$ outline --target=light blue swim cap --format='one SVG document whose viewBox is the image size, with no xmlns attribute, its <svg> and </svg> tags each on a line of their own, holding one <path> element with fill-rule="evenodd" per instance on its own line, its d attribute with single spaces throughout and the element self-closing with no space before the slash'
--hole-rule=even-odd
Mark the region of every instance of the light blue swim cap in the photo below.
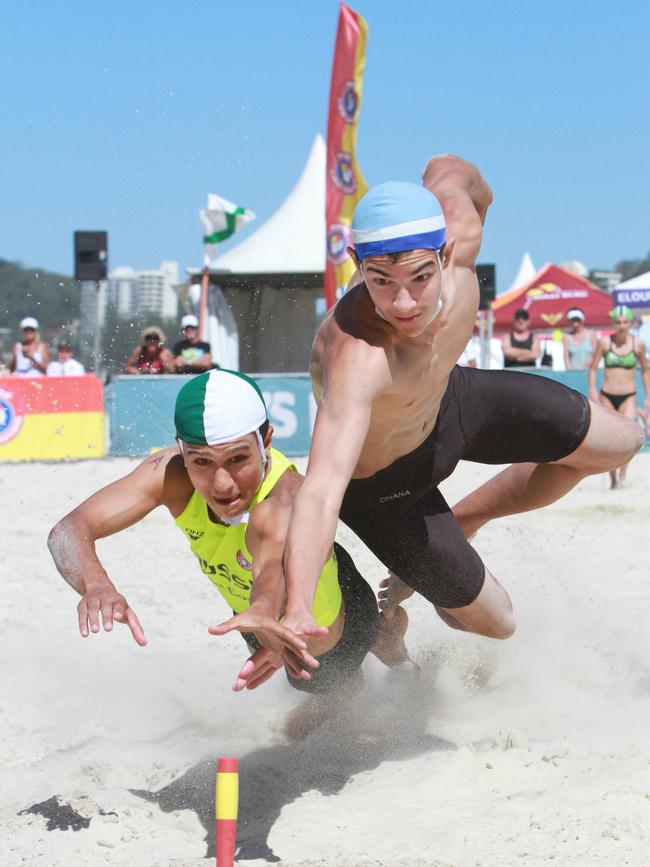
<svg viewBox="0 0 650 867">
<path fill-rule="evenodd" d="M 357 204 L 352 221 L 351 236 L 359 261 L 369 257 L 419 249 L 439 250 L 445 243 L 445 223 L 439 203 L 433 194 L 423 186 L 406 182 L 391 181 L 378 185 L 367 192 Z"/>
</svg>

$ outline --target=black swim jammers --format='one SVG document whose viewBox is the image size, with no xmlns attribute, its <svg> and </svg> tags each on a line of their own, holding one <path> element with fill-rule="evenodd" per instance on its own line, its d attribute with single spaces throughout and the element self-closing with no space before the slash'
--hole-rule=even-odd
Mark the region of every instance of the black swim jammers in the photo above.
<svg viewBox="0 0 650 867">
<path fill-rule="evenodd" d="M 588 400 L 580 393 L 544 376 L 520 372 L 481 370 L 456 366 L 452 371 L 433 432 L 419 447 L 369 478 L 353 479 L 347 489 L 339 516 L 389 569 L 436 606 L 455 609 L 474 602 L 483 585 L 486 570 L 479 556 L 465 538 L 437 486 L 450 475 L 460 460 L 489 464 L 554 462 L 574 452 L 587 433 L 591 415 Z"/>
</svg>

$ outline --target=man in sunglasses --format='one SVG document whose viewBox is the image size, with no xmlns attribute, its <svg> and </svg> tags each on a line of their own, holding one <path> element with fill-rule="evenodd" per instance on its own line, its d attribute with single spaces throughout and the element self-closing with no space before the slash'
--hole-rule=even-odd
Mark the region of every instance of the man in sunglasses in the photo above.
<svg viewBox="0 0 650 867">
<path fill-rule="evenodd" d="M 161 329 L 156 326 L 148 326 L 141 331 L 141 344 L 135 347 L 126 365 L 126 373 L 134 375 L 157 375 L 176 372 L 173 356 L 169 350 L 164 347 L 165 336 Z"/>
</svg>

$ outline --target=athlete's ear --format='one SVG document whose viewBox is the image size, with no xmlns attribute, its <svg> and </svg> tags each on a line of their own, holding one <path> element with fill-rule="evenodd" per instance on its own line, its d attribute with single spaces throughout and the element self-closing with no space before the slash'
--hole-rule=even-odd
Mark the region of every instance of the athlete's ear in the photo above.
<svg viewBox="0 0 650 867">
<path fill-rule="evenodd" d="M 456 240 L 453 236 L 446 240 L 446 242 L 442 250 L 442 262 L 443 268 L 446 268 L 449 264 L 451 260 Z"/>
<path fill-rule="evenodd" d="M 270 423 L 269 425 L 263 441 L 265 449 L 268 449 L 271 445 L 274 429 Z"/>
<path fill-rule="evenodd" d="M 360 262 L 357 255 L 354 247 L 350 246 L 347 249 L 347 253 L 354 262 L 357 268 L 361 267 L 360 266 Z"/>
</svg>

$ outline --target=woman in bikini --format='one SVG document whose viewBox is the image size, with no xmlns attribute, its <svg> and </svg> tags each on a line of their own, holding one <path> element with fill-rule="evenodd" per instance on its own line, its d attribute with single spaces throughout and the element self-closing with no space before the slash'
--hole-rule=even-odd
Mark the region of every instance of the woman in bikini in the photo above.
<svg viewBox="0 0 650 867">
<path fill-rule="evenodd" d="M 645 413 L 650 407 L 650 378 L 644 343 L 629 333 L 634 317 L 631 309 L 625 306 L 615 306 L 610 314 L 615 327 L 614 333 L 599 340 L 589 370 L 589 382 L 591 399 L 634 419 L 637 413 L 636 386 L 636 368 L 640 367 L 646 396 L 645 405 Z M 627 463 L 617 470 L 610 471 L 612 489 L 618 487 L 625 481 Z M 604 362 L 604 375 L 600 392 L 596 391 L 596 371 L 601 358 Z"/>
</svg>

